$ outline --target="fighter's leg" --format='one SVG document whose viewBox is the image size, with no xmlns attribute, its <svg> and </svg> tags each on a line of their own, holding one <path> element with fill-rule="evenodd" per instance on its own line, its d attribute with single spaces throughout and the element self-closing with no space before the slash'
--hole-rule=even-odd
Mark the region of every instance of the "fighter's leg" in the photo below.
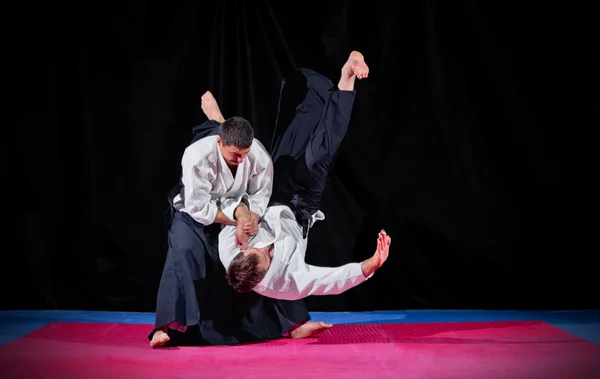
<svg viewBox="0 0 600 379">
<path fill-rule="evenodd" d="M 273 191 L 270 203 L 289 204 L 295 191 L 293 176 L 299 163 L 303 164 L 305 154 L 315 128 L 318 124 L 332 91 L 335 87 L 334 83 L 324 76 L 310 69 L 299 69 L 283 81 L 279 102 L 279 108 L 275 132 L 273 138 L 271 153 L 276 174 L 274 178 Z"/>
<path fill-rule="evenodd" d="M 369 69 L 364 60 L 363 54 L 354 50 L 350 55 L 347 61 L 343 66 L 338 84 L 338 91 L 332 91 L 324 108 L 317 126 L 313 131 L 308 145 L 306 151 L 306 164 L 311 171 L 314 164 L 320 164 L 328 166 L 332 161 L 347 131 L 352 110 L 355 92 L 354 82 L 356 78 L 366 78 L 368 74 Z"/>
<path fill-rule="evenodd" d="M 312 70 L 303 68 L 296 71 L 283 81 L 279 99 L 277 119 L 271 149 L 271 157 L 276 164 L 282 156 L 297 159 L 303 154 L 310 139 L 313 128 L 317 125 L 331 90 L 334 86 L 333 82 L 324 76 Z"/>
<path fill-rule="evenodd" d="M 302 68 L 295 72 L 283 81 L 278 107 L 278 113 L 271 151 L 271 155 L 275 163 L 282 156 L 290 156 L 297 159 L 305 153 L 306 147 L 309 143 L 313 130 L 320 120 L 331 93 L 335 88 L 331 80 L 313 70 Z M 342 68 L 340 78 L 338 82 L 338 89 L 350 91 L 354 90 L 354 82 L 356 78 L 362 79 L 368 76 L 369 70 L 361 53 L 353 51 Z"/>
<path fill-rule="evenodd" d="M 198 324 L 200 315 L 199 306 L 194 282 L 206 276 L 205 251 L 207 245 L 202 226 L 192 220 L 190 216 L 181 212 L 176 212 L 168 234 L 169 248 L 158 291 L 154 331 L 150 334 L 152 347 L 160 347 L 169 341 L 168 328 L 175 329 L 183 332 L 187 326 Z"/>
<path fill-rule="evenodd" d="M 342 69 L 337 91 L 331 93 L 324 107 L 321 117 L 317 126 L 313 131 L 306 149 L 304 165 L 298 163 L 294 177 L 294 194 L 291 201 L 292 208 L 302 215 L 303 224 L 306 228 L 306 221 L 311 219 L 314 214 L 318 211 L 330 166 L 337 151 L 347 131 L 350 120 L 355 94 L 354 83 L 356 78 L 365 78 L 368 74 L 368 68 L 361 53 L 357 52 L 352 52 Z"/>
</svg>

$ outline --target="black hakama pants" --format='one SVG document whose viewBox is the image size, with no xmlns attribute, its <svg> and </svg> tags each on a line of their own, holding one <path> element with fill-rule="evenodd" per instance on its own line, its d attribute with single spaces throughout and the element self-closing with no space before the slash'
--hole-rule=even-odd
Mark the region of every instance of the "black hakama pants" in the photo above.
<svg viewBox="0 0 600 379">
<path fill-rule="evenodd" d="M 310 220 L 319 209 L 329 170 L 335 155 L 348 129 L 356 91 L 339 91 L 329 79 L 309 69 L 300 69 L 284 81 L 280 98 L 279 110 L 272 152 L 275 173 L 274 187 L 271 204 L 289 204 L 303 230 L 306 239 Z"/>
</svg>

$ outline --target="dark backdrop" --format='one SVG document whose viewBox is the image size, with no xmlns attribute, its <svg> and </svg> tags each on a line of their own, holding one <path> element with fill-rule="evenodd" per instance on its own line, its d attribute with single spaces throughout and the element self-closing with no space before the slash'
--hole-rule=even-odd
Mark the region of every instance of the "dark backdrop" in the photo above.
<svg viewBox="0 0 600 379">
<path fill-rule="evenodd" d="M 199 2 L 194 0 L 153 4 L 142 2 L 97 2 L 85 5 L 26 7 L 14 11 L 5 58 L 13 69 L 7 72 L 9 114 L 17 114 L 17 125 L 5 118 L 4 156 L 5 222 L 9 225 L 3 246 L 2 307 L 152 311 L 166 250 L 166 232 L 163 224 L 167 193 L 180 176 L 180 158 L 191 137 L 191 128 L 204 120 L 199 99 L 206 90 L 213 91 L 226 117 L 238 114 L 252 120 L 258 139 L 270 146 L 281 80 L 295 68 L 308 66 L 337 80 L 341 66 L 353 48 L 364 53 L 372 71 L 369 78 L 358 83 L 352 125 L 335 164 L 322 208 L 328 218 L 312 231 L 307 262 L 320 265 L 336 265 L 364 259 L 373 253 L 377 232 L 384 227 L 393 238 L 389 261 L 370 281 L 342 295 L 307 299 L 309 310 L 353 310 L 431 308 L 598 308 L 596 255 L 598 255 L 595 144 L 594 134 L 600 125 L 597 15 L 591 9 L 562 4 L 524 5 L 511 2 L 439 1 L 227 1 Z"/>
</svg>

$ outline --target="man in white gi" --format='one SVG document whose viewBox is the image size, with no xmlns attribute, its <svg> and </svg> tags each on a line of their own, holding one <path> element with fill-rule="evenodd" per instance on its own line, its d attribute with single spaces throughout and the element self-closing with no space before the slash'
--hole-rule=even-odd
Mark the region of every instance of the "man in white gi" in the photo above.
<svg viewBox="0 0 600 379">
<path fill-rule="evenodd" d="M 268 297 L 284 300 L 297 300 L 312 295 L 327 295 L 338 294 L 356 286 L 368 279 L 387 260 L 391 239 L 384 230 L 379 233 L 376 251 L 372 257 L 360 263 L 351 263 L 338 267 L 319 267 L 306 264 L 305 257 L 308 230 L 316 221 L 325 218 L 318 208 L 331 162 L 347 130 L 355 94 L 354 81 L 368 76 L 368 68 L 360 52 L 353 52 L 342 70 L 340 81 L 335 89 L 329 80 L 312 71 L 302 70 L 297 75 L 298 86 L 308 88 L 300 105 L 287 105 L 294 110 L 293 120 L 281 136 L 273 157 L 275 164 L 275 178 L 281 178 L 275 185 L 275 195 L 259 224 L 258 234 L 250 241 L 248 250 L 236 242 L 236 227 L 225 226 L 219 236 L 219 254 L 221 261 L 226 268 L 229 283 L 236 291 L 244 293 L 252 291 Z M 239 205 L 241 213 L 246 201 L 242 195 L 243 202 Z M 294 167 L 290 169 L 290 161 Z"/>
<path fill-rule="evenodd" d="M 152 347 L 160 347 L 169 341 L 173 343 L 222 345 L 279 338 L 294 329 L 292 337 L 301 338 L 324 329 L 320 323 L 308 322 L 310 317 L 303 302 L 283 302 L 261 296 L 239 295 L 227 285 L 224 269 L 219 260 L 216 244 L 221 225 L 229 225 L 234 231 L 236 243 L 244 247 L 248 237 L 256 232 L 259 218 L 263 216 L 272 192 L 273 180 L 273 163 L 263 145 L 255 139 L 253 129 L 248 121 L 240 117 L 224 119 L 212 94 L 208 92 L 202 97 L 202 108 L 209 120 L 194 129 L 194 141 L 183 153 L 181 183 L 170 193 L 171 212 L 168 235 L 169 248 L 158 291 L 155 326 L 149 337 Z M 245 202 L 243 207 L 238 208 L 242 194 Z"/>
</svg>

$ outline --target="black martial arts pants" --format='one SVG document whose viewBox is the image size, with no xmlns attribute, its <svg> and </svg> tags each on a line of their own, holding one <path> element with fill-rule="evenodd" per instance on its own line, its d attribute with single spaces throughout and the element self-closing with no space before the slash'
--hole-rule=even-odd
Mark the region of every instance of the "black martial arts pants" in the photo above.
<svg viewBox="0 0 600 379">
<path fill-rule="evenodd" d="M 171 339 L 169 345 L 225 345 L 274 339 L 279 338 L 289 331 L 293 326 L 311 319 L 303 301 L 287 301 L 268 298 L 255 293 L 238 293 L 229 286 L 225 276 L 226 272 L 218 256 L 218 236 L 220 225 L 203 226 L 186 213 L 175 210 L 172 198 L 182 191 L 183 186 L 180 182 L 171 192 L 169 198 L 170 206 L 168 222 L 168 251 L 158 291 L 156 314 L 155 329 L 170 325 L 169 335 Z M 213 121 L 208 121 L 194 129 L 194 141 L 206 136 L 217 134 L 219 124 Z M 185 331 L 175 328 L 185 326 Z M 150 340 L 154 331 L 149 336 Z"/>
<path fill-rule="evenodd" d="M 329 79 L 309 69 L 300 69 L 284 81 L 280 96 L 279 111 L 271 155 L 274 162 L 274 186 L 271 204 L 285 204 L 290 206 L 303 230 L 306 239 L 311 218 L 319 209 L 329 170 L 334 157 L 348 129 L 356 91 L 339 91 Z"/>
</svg>

